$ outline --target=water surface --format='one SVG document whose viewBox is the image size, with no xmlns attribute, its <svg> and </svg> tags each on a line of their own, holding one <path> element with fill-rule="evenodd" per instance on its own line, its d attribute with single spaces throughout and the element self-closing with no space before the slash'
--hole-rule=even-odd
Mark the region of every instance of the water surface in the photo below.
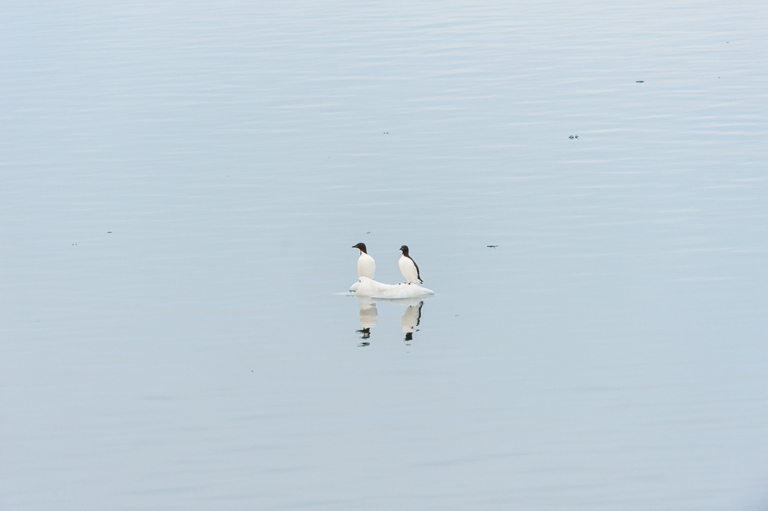
<svg viewBox="0 0 768 511">
<path fill-rule="evenodd" d="M 303 509 L 353 510 L 762 509 L 766 506 L 768 397 L 767 290 L 768 271 L 767 10 L 760 2 L 646 2 L 630 5 L 597 2 L 465 3 L 238 2 L 150 3 L 10 2 L 0 18 L 0 318 L 0 507 L 14 510 Z M 356 279 L 354 244 L 363 241 L 377 262 L 377 281 L 398 283 L 398 246 L 408 243 L 427 287 L 438 293 L 421 304 L 382 301 L 366 304 L 343 294 Z"/>
</svg>

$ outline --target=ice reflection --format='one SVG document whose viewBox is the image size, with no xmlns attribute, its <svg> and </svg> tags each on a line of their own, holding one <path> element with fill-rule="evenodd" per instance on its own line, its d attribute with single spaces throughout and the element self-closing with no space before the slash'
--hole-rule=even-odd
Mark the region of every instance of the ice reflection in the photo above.
<svg viewBox="0 0 768 511">
<path fill-rule="evenodd" d="M 417 298 L 392 300 L 376 299 L 368 297 L 355 296 L 359 303 L 359 314 L 361 329 L 356 330 L 364 341 L 358 346 L 363 347 L 370 345 L 369 340 L 372 334 L 371 329 L 376 325 L 378 318 L 377 302 L 392 302 L 407 308 L 401 317 L 401 324 L 402 330 L 405 335 L 404 339 L 407 343 L 413 340 L 413 334 L 419 331 L 418 326 L 420 325 L 425 297 Z"/>
</svg>

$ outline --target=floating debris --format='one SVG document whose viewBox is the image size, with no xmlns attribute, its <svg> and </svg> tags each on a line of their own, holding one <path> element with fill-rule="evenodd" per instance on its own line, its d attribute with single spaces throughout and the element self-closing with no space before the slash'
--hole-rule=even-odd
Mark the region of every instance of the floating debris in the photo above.
<svg viewBox="0 0 768 511">
<path fill-rule="evenodd" d="M 644 83 L 644 80 L 637 80 L 636 83 Z"/>
<path fill-rule="evenodd" d="M 571 135 L 567 138 L 572 139 L 578 139 L 579 137 L 579 135 Z"/>
<path fill-rule="evenodd" d="M 497 245 L 487 245 L 488 248 L 496 248 L 499 246 Z"/>
</svg>

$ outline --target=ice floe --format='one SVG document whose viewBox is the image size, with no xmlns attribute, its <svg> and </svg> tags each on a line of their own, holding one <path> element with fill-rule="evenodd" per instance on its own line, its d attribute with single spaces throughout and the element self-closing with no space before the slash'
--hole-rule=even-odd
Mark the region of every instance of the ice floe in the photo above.
<svg viewBox="0 0 768 511">
<path fill-rule="evenodd" d="M 350 292 L 356 296 L 387 299 L 400 299 L 421 297 L 435 294 L 435 292 L 417 284 L 407 284 L 403 283 L 392 285 L 379 282 L 366 277 L 360 277 L 359 281 L 350 286 Z"/>
</svg>

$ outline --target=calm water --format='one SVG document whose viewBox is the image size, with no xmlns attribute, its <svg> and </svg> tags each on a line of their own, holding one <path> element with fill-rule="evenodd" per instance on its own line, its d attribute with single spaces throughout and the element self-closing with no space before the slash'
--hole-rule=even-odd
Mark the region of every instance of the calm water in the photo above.
<svg viewBox="0 0 768 511">
<path fill-rule="evenodd" d="M 0 508 L 11 510 L 563 510 L 762 510 L 768 505 L 768 11 L 763 2 L 672 1 L 627 4 L 595 2 L 283 2 L 4 2 L 0 24 Z M 408 244 L 434 297 L 418 302 L 362 302 L 343 294 L 356 279 L 357 243 L 362 240 L 377 261 L 377 281 L 398 283 L 398 246 Z"/>
</svg>

